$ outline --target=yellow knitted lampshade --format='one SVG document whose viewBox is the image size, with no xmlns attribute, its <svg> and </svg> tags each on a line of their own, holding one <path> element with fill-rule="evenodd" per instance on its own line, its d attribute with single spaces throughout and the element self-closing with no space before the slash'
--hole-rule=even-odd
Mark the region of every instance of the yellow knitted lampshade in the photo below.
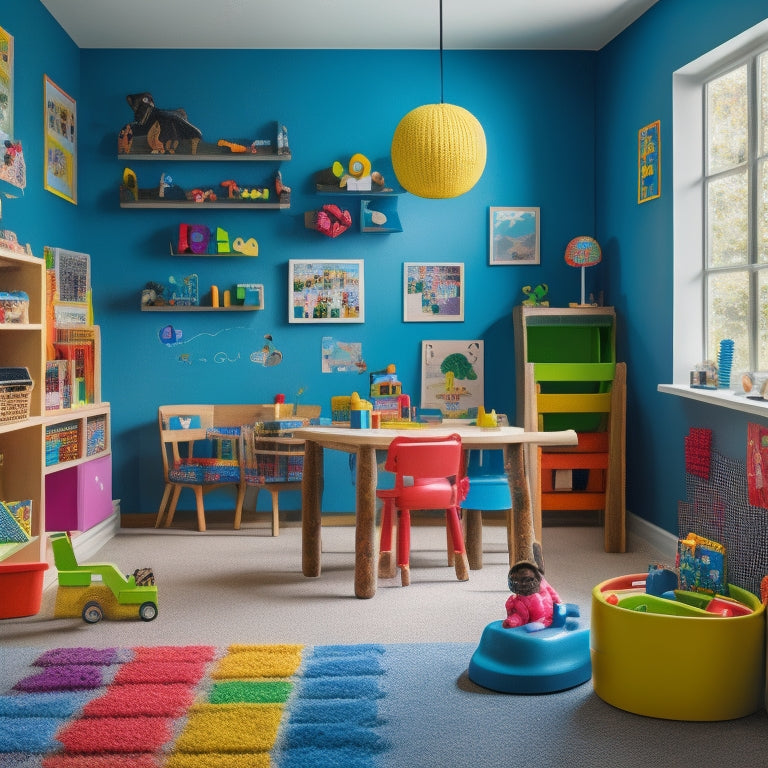
<svg viewBox="0 0 768 768">
<path fill-rule="evenodd" d="M 478 120 L 466 109 L 450 104 L 440 103 L 421 106 L 406 114 L 397 126 L 392 140 L 391 155 L 394 172 L 399 182 L 406 190 L 419 197 L 436 199 L 458 197 L 471 189 L 478 182 L 486 163 L 486 143 L 484 131 Z"/>
</svg>

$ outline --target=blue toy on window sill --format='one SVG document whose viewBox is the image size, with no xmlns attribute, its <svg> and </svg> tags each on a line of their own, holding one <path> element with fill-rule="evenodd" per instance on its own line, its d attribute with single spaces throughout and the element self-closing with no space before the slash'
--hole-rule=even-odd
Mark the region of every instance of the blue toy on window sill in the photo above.
<svg viewBox="0 0 768 768">
<path fill-rule="evenodd" d="M 508 583 L 512 594 L 505 603 L 507 619 L 492 622 L 485 627 L 479 644 L 470 661 L 468 675 L 471 680 L 482 687 L 505 693 L 538 694 L 565 690 L 586 682 L 591 676 L 591 666 L 588 628 L 582 628 L 577 619 L 580 613 L 577 605 L 563 602 L 545 579 L 539 544 L 534 544 L 534 562 L 525 560 L 514 564 L 509 572 Z"/>
</svg>

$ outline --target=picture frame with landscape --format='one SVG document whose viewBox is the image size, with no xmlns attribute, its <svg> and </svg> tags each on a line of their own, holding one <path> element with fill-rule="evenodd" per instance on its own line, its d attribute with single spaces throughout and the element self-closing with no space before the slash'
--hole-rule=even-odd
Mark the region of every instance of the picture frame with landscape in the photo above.
<svg viewBox="0 0 768 768">
<path fill-rule="evenodd" d="M 540 263 L 540 207 L 491 207 L 489 218 L 490 231 L 489 236 L 489 265 L 536 265 Z"/>
</svg>

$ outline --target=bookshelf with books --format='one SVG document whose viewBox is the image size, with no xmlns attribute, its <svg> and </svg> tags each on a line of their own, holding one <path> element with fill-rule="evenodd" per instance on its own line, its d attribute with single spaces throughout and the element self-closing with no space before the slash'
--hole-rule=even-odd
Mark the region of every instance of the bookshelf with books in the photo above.
<svg viewBox="0 0 768 768">
<path fill-rule="evenodd" d="M 110 421 L 109 404 L 101 401 L 99 338 L 97 326 L 56 327 L 55 312 L 63 315 L 48 287 L 55 285 L 45 260 L 30 254 L 29 249 L 0 247 L 0 294 L 24 295 L 26 303 L 23 313 L 0 314 L 0 502 L 0 561 L 21 563 L 47 561 L 47 533 L 57 521 L 55 514 L 48 521 L 53 505 L 46 509 L 46 498 L 56 500 L 56 509 L 60 507 L 60 494 L 67 492 L 75 501 L 67 530 L 84 530 L 112 513 Z M 100 493 L 93 494 L 94 482 Z M 83 316 L 78 306 L 76 316 Z M 90 314 L 84 316 L 91 323 Z"/>
</svg>

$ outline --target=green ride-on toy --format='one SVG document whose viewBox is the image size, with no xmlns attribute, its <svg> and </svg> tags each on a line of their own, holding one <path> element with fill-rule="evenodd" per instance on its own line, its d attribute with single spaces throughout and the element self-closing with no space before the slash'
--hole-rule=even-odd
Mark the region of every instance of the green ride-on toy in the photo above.
<svg viewBox="0 0 768 768">
<path fill-rule="evenodd" d="M 58 575 L 58 588 L 54 611 L 55 617 L 70 617 L 81 616 L 86 623 L 95 624 L 105 616 L 110 619 L 125 619 L 138 617 L 145 622 L 155 619 L 158 613 L 157 600 L 157 588 L 154 584 L 154 577 L 150 569 L 137 569 L 133 575 L 124 576 L 115 565 L 108 563 L 95 563 L 79 565 L 75 556 L 69 532 L 52 533 L 50 539 Z"/>
</svg>

